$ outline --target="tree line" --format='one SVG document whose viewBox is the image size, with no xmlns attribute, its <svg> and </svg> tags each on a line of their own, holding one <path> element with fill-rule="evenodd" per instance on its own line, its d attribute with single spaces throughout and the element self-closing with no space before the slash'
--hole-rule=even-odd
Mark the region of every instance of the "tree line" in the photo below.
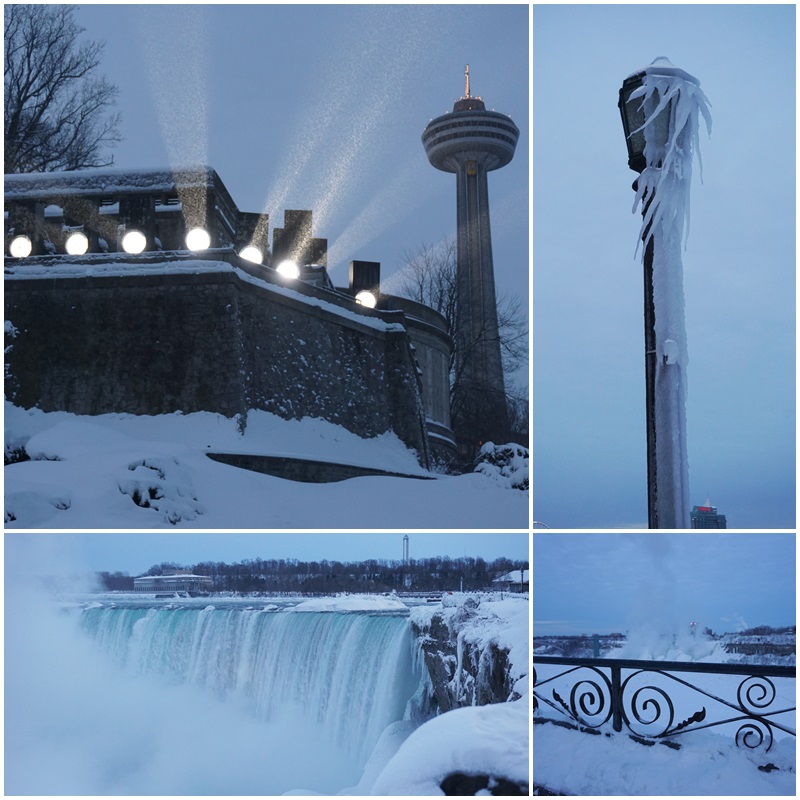
<svg viewBox="0 0 800 800">
<path fill-rule="evenodd" d="M 247 559 L 232 563 L 206 561 L 191 565 L 164 562 L 152 566 L 143 574 L 147 576 L 162 575 L 185 570 L 197 575 L 207 575 L 213 579 L 213 591 L 246 593 L 257 592 L 290 592 L 325 593 L 349 591 L 360 592 L 383 592 L 407 589 L 415 591 L 481 590 L 492 588 L 495 579 L 515 570 L 528 569 L 528 562 L 500 557 L 489 562 L 482 558 L 437 556 L 432 558 L 412 559 L 406 564 L 399 560 L 370 559 L 356 562 L 322 561 L 305 561 L 294 559 Z M 97 573 L 101 586 L 108 591 L 133 590 L 133 577 L 118 571 Z"/>
</svg>

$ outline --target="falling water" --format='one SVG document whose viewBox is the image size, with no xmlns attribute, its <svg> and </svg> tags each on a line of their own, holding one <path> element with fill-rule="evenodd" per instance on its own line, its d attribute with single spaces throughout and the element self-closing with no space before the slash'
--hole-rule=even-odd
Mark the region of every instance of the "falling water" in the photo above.
<svg viewBox="0 0 800 800">
<path fill-rule="evenodd" d="M 382 732 L 390 724 L 403 718 L 408 703 L 419 686 L 421 678 L 407 616 L 393 614 L 292 612 L 250 608 L 209 606 L 205 607 L 102 607 L 86 609 L 81 616 L 81 627 L 91 634 L 97 645 L 125 670 L 153 675 L 170 684 L 199 686 L 227 703 L 234 703 L 265 723 L 300 717 L 361 769 Z"/>
</svg>

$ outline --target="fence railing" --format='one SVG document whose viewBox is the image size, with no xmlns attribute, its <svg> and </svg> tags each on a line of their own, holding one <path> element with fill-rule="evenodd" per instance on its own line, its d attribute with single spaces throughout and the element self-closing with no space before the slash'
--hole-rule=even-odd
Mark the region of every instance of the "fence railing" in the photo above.
<svg viewBox="0 0 800 800">
<path fill-rule="evenodd" d="M 589 729 L 607 728 L 608 724 L 617 732 L 626 731 L 645 740 L 671 740 L 676 736 L 699 730 L 723 726 L 734 729 L 736 746 L 769 751 L 778 735 L 795 736 L 795 667 L 653 661 L 617 659 L 533 656 L 533 716 L 547 716 L 539 704 L 544 704 L 577 725 Z"/>
</svg>

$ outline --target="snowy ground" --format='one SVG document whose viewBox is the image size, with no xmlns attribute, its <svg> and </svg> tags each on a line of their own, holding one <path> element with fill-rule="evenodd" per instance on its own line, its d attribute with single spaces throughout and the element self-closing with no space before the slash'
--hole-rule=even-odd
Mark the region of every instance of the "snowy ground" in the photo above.
<svg viewBox="0 0 800 800">
<path fill-rule="evenodd" d="M 500 776 L 520 784 L 529 784 L 528 722 L 529 718 L 527 698 L 508 703 L 455 709 L 422 725 L 401 745 L 393 759 L 384 768 L 372 787 L 371 795 L 416 796 L 441 796 L 440 782 L 448 775 L 457 772 Z"/>
<path fill-rule="evenodd" d="M 330 423 L 314 419 L 286 421 L 265 412 L 250 412 L 244 436 L 238 432 L 235 420 L 209 413 L 139 416 L 119 414 L 84 417 L 58 412 L 26 411 L 5 403 L 6 450 L 24 447 L 33 460 L 5 467 L 5 519 L 7 528 L 93 529 L 135 529 L 179 527 L 213 529 L 262 529 L 266 528 L 345 529 L 528 528 L 529 495 L 485 475 L 441 476 L 429 481 L 387 477 L 366 477 L 325 484 L 305 484 L 255 473 L 211 461 L 204 453 L 211 451 L 302 457 L 373 467 L 406 474 L 424 474 L 415 457 L 392 433 L 366 440 Z M 134 496 L 148 497 L 149 509 L 134 503 Z"/>
<path fill-rule="evenodd" d="M 626 635 L 618 634 L 598 637 L 599 656 L 603 658 L 618 658 L 707 663 L 744 663 L 766 665 L 794 666 L 796 662 L 795 650 L 796 636 L 792 633 L 785 633 L 761 635 L 745 635 L 741 633 L 727 633 L 710 637 L 685 631 L 675 634 L 662 634 L 652 630 L 637 630 Z M 547 656 L 562 656 L 576 658 L 594 658 L 594 647 L 593 636 L 533 636 L 534 655 Z"/>
<path fill-rule="evenodd" d="M 310 598 L 301 602 L 293 607 L 293 611 L 336 612 L 354 611 L 369 612 L 404 612 L 408 609 L 405 604 L 396 598 L 380 595 L 358 594 L 352 595 L 344 594 L 334 596 L 315 598 Z"/>
<path fill-rule="evenodd" d="M 685 739 L 680 751 L 658 744 L 651 747 L 640 744 L 624 735 L 598 736 L 566 729 L 550 724 L 535 724 L 533 732 L 534 762 L 533 766 L 534 784 L 564 794 L 591 796 L 602 795 L 640 796 L 645 795 L 673 796 L 736 795 L 795 795 L 794 742 L 787 739 L 777 744 L 769 754 L 768 762 L 780 767 L 778 771 L 764 772 L 757 767 L 765 762 L 756 758 L 746 749 L 736 747 L 732 740 L 710 734 L 699 733 Z"/>
</svg>

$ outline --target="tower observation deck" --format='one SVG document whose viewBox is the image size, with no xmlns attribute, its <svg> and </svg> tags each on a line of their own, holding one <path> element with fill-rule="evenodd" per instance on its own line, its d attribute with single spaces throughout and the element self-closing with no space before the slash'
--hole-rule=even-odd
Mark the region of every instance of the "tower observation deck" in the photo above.
<svg viewBox="0 0 800 800">
<path fill-rule="evenodd" d="M 468 65 L 465 72 L 466 94 L 455 102 L 453 111 L 431 120 L 423 132 L 422 141 L 431 164 L 439 170 L 456 174 L 457 194 L 457 286 L 456 373 L 458 380 L 453 400 L 454 414 L 453 424 L 460 444 L 470 447 L 489 440 L 500 443 L 507 434 L 508 420 L 498 328 L 497 308 L 492 255 L 487 174 L 506 165 L 512 160 L 519 135 L 519 129 L 508 116 L 494 111 L 487 111 L 483 99 L 470 94 L 469 71 Z"/>
</svg>

